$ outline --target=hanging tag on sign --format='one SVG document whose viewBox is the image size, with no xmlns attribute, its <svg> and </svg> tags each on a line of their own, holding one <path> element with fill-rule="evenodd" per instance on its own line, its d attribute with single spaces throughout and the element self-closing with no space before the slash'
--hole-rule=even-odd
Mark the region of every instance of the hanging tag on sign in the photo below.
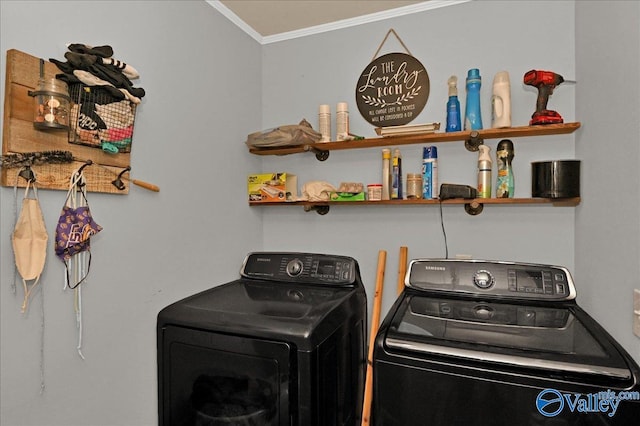
<svg viewBox="0 0 640 426">
<path fill-rule="evenodd" d="M 420 114 L 427 102 L 430 87 L 428 74 L 422 63 L 412 56 L 405 45 L 392 28 L 387 34 L 376 52 L 373 59 L 361 73 L 356 88 L 356 103 L 361 114 L 366 121 L 377 127 L 398 126 L 408 124 Z M 391 53 L 375 58 L 390 33 L 394 34 L 408 53 Z"/>
</svg>

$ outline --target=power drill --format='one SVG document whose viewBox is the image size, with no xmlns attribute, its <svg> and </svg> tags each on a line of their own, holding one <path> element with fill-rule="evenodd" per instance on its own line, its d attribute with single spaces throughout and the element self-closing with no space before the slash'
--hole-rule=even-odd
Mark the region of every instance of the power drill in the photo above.
<svg viewBox="0 0 640 426">
<path fill-rule="evenodd" d="M 524 74 L 524 84 L 536 87 L 538 90 L 538 94 L 536 106 L 536 110 L 533 114 L 529 124 L 532 125 L 539 125 L 563 123 L 563 118 L 558 112 L 546 109 L 549 98 L 553 91 L 557 86 L 565 81 L 562 76 L 551 71 L 535 70 L 531 70 Z"/>
</svg>

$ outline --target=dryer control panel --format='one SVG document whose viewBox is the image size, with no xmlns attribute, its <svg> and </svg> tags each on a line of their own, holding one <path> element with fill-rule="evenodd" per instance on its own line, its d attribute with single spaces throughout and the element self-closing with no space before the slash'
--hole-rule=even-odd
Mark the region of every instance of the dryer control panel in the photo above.
<svg viewBox="0 0 640 426">
<path fill-rule="evenodd" d="M 344 256 L 309 253 L 303 253 L 287 252 L 283 253 L 263 252 L 257 252 L 248 254 L 243 264 L 240 275 L 247 278 L 307 284 L 338 286 L 353 286 L 360 283 L 359 269 L 356 261 L 352 258 Z"/>
<path fill-rule="evenodd" d="M 408 272 L 405 278 L 405 285 L 416 290 L 479 295 L 492 297 L 558 301 L 575 299 L 576 293 L 572 277 L 565 267 L 539 264 L 478 260 L 438 259 L 418 259 L 411 261 Z"/>
</svg>

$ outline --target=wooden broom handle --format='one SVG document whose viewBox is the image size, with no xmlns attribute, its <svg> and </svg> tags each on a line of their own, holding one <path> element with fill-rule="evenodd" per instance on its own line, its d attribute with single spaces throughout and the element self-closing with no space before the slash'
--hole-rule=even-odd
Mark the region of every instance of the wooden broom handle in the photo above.
<svg viewBox="0 0 640 426">
<path fill-rule="evenodd" d="M 124 177 L 123 178 L 127 180 L 138 186 L 151 191 L 157 192 L 161 191 L 157 185 L 135 179 L 131 179 Z"/>
<path fill-rule="evenodd" d="M 404 289 L 404 280 L 407 268 L 408 248 L 404 246 L 401 246 L 399 256 L 398 276 L 397 287 L 397 294 L 400 295 Z"/>
<path fill-rule="evenodd" d="M 370 425 L 370 418 L 372 398 L 373 388 L 373 354 L 376 335 L 379 327 L 382 299 L 384 277 L 386 262 L 386 251 L 380 249 L 378 257 L 378 261 L 376 277 L 376 284 L 373 303 L 373 310 L 371 324 L 367 362 L 365 385 L 365 390 L 362 415 L 362 426 Z"/>
</svg>

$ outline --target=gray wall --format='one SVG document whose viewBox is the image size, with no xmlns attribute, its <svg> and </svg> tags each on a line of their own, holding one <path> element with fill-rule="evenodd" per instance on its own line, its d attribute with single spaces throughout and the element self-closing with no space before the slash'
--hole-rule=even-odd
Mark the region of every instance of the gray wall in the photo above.
<svg viewBox="0 0 640 426">
<path fill-rule="evenodd" d="M 259 160 L 249 154 L 243 143 L 249 130 L 261 127 L 260 45 L 203 1 L 77 2 L 1 1 L 2 96 L 3 100 L 6 50 L 14 48 L 38 57 L 62 59 L 68 42 L 112 45 L 116 57 L 132 64 L 143 76 L 135 84 L 148 91 L 138 112 L 132 151 L 132 177 L 159 184 L 161 192 L 153 193 L 134 186 L 127 196 L 88 194 L 94 218 L 105 229 L 92 240 L 93 258 L 89 280 L 84 286 L 84 362 L 76 355 L 76 328 L 73 310 L 73 292 L 63 292 L 63 266 L 50 249 L 42 281 L 45 304 L 45 393 L 39 396 L 40 293 L 36 294 L 30 313 L 21 316 L 22 291 L 15 296 L 10 291 L 13 257 L 9 238 L 13 225 L 13 189 L 0 187 L 1 219 L 0 225 L 1 377 L 0 425 L 151 425 L 157 422 L 156 407 L 155 316 L 160 309 L 173 301 L 236 277 L 244 254 L 261 247 L 261 212 L 248 209 L 244 197 L 247 170 L 259 169 Z M 50 242 L 65 195 L 63 191 L 39 191 Z"/>
<path fill-rule="evenodd" d="M 388 30 L 393 27 L 415 57 L 423 63 L 430 76 L 430 95 L 425 109 L 413 123 L 446 122 L 447 80 L 452 73 L 458 76 L 463 110 L 466 97 L 463 83 L 468 69 L 478 67 L 482 76 L 482 114 L 485 127 L 490 127 L 490 101 L 492 80 L 497 71 L 508 70 L 511 79 L 514 126 L 526 125 L 535 109 L 537 90 L 522 83 L 524 73 L 534 68 L 554 70 L 568 79 L 575 79 L 574 2 L 554 2 L 553 13 L 536 2 L 480 2 L 476 1 L 265 46 L 263 88 L 264 99 L 263 128 L 306 118 L 316 126 L 318 104 L 331 104 L 335 118 L 335 103 L 349 101 L 352 133 L 373 137 L 375 129 L 362 118 L 355 105 L 355 88 L 360 74 L 371 60 Z M 369 293 L 373 294 L 378 250 L 383 249 L 388 253 L 383 308 L 385 313 L 395 298 L 399 246 L 409 247 L 409 257 L 445 257 L 445 249 L 438 206 L 378 207 L 338 206 L 324 216 L 289 207 L 264 208 L 264 245 L 266 249 L 290 248 L 349 254 L 359 260 Z M 574 269 L 575 208 L 542 206 L 485 206 L 483 214 L 474 217 L 466 214 L 461 205 L 442 207 L 450 257 L 465 253 L 477 258 L 511 260 L 559 264 Z M 297 174 L 301 183 L 312 180 L 325 180 L 337 186 L 341 181 L 380 182 L 381 149 L 361 149 L 346 151 L 332 151 L 327 162 L 318 162 L 313 155 L 265 158 L 261 168 L 266 171 L 285 171 Z M 530 197 L 530 161 L 574 158 L 574 135 L 515 138 L 515 197 Z M 466 151 L 463 142 L 438 144 L 440 181 L 476 185 L 477 153 Z M 576 86 L 566 84 L 556 89 L 548 105 L 561 112 L 567 122 L 577 121 L 574 105 Z M 404 172 L 420 172 L 423 145 L 401 146 Z M 392 34 L 379 54 L 404 50 Z M 487 140 L 493 159 L 498 140 Z M 544 31 L 537 25 L 523 23 L 544 23 Z"/>
<path fill-rule="evenodd" d="M 62 58 L 67 41 L 113 45 L 117 55 L 139 68 L 148 95 L 139 111 L 132 156 L 133 176 L 159 184 L 159 195 L 135 188 L 125 197 L 89 194 L 93 213 L 105 230 L 95 238 L 91 278 L 84 291 L 86 362 L 77 358 L 71 293 L 61 291 L 63 267 L 51 252 L 44 277 L 46 320 L 45 365 L 47 389 L 39 396 L 39 294 L 27 318 L 19 315 L 20 297 L 11 295 L 12 258 L 9 239 L 13 223 L 13 190 L 0 187 L 1 402 L 1 425 L 150 425 L 156 423 L 155 378 L 155 313 L 170 302 L 237 276 L 237 266 L 246 252 L 257 249 L 314 251 L 352 255 L 360 261 L 369 296 L 373 291 L 378 249 L 388 250 L 383 314 L 394 300 L 398 247 L 408 245 L 410 257 L 444 257 L 444 246 L 438 207 L 335 207 L 326 217 L 289 207 L 248 208 L 244 198 L 246 174 L 261 171 L 286 171 L 298 174 L 301 183 L 311 180 L 374 182 L 379 179 L 380 150 L 334 151 L 323 164 L 310 155 L 259 158 L 248 154 L 242 142 L 248 132 L 307 119 L 316 127 L 317 104 L 347 101 L 350 105 L 352 132 L 373 137 L 373 128 L 360 117 L 354 102 L 355 83 L 390 28 L 394 28 L 411 51 L 426 67 L 431 77 L 431 95 L 424 111 L 415 123 L 445 121 L 446 79 L 453 73 L 463 80 L 468 68 L 478 67 L 483 77 L 483 119 L 488 127 L 490 87 L 495 72 L 505 69 L 511 74 L 514 125 L 525 125 L 535 107 L 536 91 L 521 84 L 522 75 L 531 68 L 551 69 L 580 84 L 559 86 L 548 105 L 561 112 L 566 121 L 582 121 L 583 127 L 572 135 L 515 139 L 516 197 L 529 197 L 530 161 L 569 158 L 583 159 L 583 202 L 577 209 L 542 206 L 486 206 L 481 216 L 469 217 L 459 205 L 442 208 L 450 256 L 467 253 L 476 257 L 554 263 L 570 267 L 578 281 L 579 299 L 640 362 L 639 340 L 631 334 L 629 290 L 638 286 L 639 215 L 638 163 L 638 42 L 639 2 L 554 2 L 553 14 L 535 2 L 478 1 L 268 45 L 260 46 L 203 2 L 128 2 L 125 14 L 120 2 L 0 2 L 2 54 L 12 47 L 36 56 Z M 477 156 L 465 150 L 462 143 L 438 144 L 441 180 L 473 185 Z M 607 171 L 622 166 L 630 194 L 623 203 L 612 195 L 603 202 L 601 198 L 609 185 L 592 186 L 598 173 L 591 163 L 603 160 Z M 61 191 L 39 192 L 50 234 L 64 199 Z M 402 147 L 404 172 L 419 171 L 422 145 Z M 606 141 L 624 140 L 627 155 L 594 157 Z M 35 22 L 73 22 L 44 37 L 31 30 Z M 611 93 L 600 75 L 623 68 L 626 78 L 617 75 Z M 603 118 L 621 115 L 627 128 L 604 124 Z M 391 36 L 380 54 L 403 49 Z M 612 261 L 620 268 L 610 276 L 599 265 Z M 616 93 L 615 102 L 601 102 Z M 498 140 L 491 140 L 493 157 Z"/>
<path fill-rule="evenodd" d="M 579 283 L 588 283 L 579 292 L 579 302 L 618 339 L 636 359 L 640 361 L 640 340 L 631 333 L 633 288 L 640 289 L 640 151 L 640 2 L 615 1 L 611 2 L 576 2 L 576 65 L 578 85 L 576 100 L 577 112 L 585 127 L 578 135 L 576 143 L 576 155 L 583 160 L 583 200 L 576 213 L 576 277 Z"/>
</svg>

